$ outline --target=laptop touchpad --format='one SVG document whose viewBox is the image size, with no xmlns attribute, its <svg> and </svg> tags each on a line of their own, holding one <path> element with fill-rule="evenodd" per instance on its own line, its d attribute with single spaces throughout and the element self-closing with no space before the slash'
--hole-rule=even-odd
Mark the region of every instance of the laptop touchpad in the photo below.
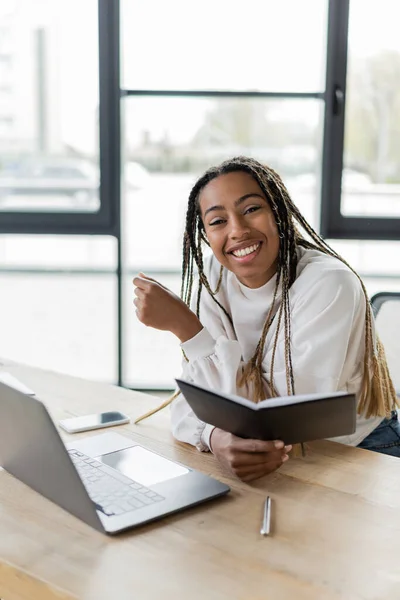
<svg viewBox="0 0 400 600">
<path fill-rule="evenodd" d="M 144 486 L 151 486 L 177 477 L 188 473 L 190 470 L 142 447 L 137 445 L 123 450 L 96 457 L 100 461 L 115 469 Z"/>
</svg>

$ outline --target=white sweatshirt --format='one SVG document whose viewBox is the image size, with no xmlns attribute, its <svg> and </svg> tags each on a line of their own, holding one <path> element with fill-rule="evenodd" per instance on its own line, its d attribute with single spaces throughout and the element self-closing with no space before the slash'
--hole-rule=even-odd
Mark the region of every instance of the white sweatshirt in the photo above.
<svg viewBox="0 0 400 600">
<path fill-rule="evenodd" d="M 359 280 L 342 262 L 321 252 L 298 247 L 297 277 L 290 290 L 291 327 L 292 337 L 291 347 L 295 394 L 322 393 L 344 391 L 357 394 L 360 389 L 363 371 L 365 318 L 365 300 Z M 276 276 L 260 288 L 251 289 L 241 284 L 233 273 L 224 269 L 222 284 L 216 298 L 231 316 L 234 324 L 234 329 L 226 316 L 203 287 L 199 317 L 204 328 L 193 338 L 181 345 L 189 361 L 183 363 L 183 378 L 203 386 L 249 398 L 252 394 L 248 387 L 238 388 L 237 381 L 243 367 L 254 354 L 272 301 L 276 280 Z M 181 393 L 171 405 L 171 426 L 174 437 L 195 446 L 201 451 L 209 451 L 209 439 L 213 426 L 198 420 Z M 274 367 L 274 384 L 279 395 L 288 395 L 284 354 L 284 330 L 282 322 L 280 329 Z M 381 422 L 382 417 L 365 418 L 357 415 L 357 426 L 354 434 L 333 439 L 344 444 L 356 446 Z M 204 270 L 212 289 L 216 289 L 221 266 L 212 255 L 204 261 Z M 267 336 L 263 364 L 263 371 L 269 379 L 270 364 L 277 321 L 275 317 Z M 191 306 L 194 311 L 197 293 L 194 289 Z M 279 292 L 277 305 L 281 305 Z"/>
</svg>

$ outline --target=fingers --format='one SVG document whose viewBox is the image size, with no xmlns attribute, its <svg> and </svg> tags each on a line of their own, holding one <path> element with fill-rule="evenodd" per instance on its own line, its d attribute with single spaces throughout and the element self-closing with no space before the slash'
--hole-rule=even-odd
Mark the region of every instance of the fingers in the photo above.
<svg viewBox="0 0 400 600">
<path fill-rule="evenodd" d="M 244 467 L 239 468 L 234 470 L 234 474 L 242 480 L 245 481 L 250 481 L 262 477 L 271 473 L 275 471 L 285 463 L 289 458 L 288 454 L 283 454 L 279 459 L 271 460 L 265 462 L 257 465 L 251 465 Z"/>
<path fill-rule="evenodd" d="M 143 298 L 147 295 L 146 294 L 141 288 L 137 287 L 135 288 L 134 289 L 134 293 L 137 297 L 142 299 Z"/>
<path fill-rule="evenodd" d="M 133 283 L 138 289 L 145 290 L 149 289 L 149 288 L 154 281 L 151 282 L 146 279 L 139 276 L 137 276 L 133 279 Z"/>
<path fill-rule="evenodd" d="M 161 283 L 154 279 L 146 275 L 141 272 L 140 274 L 133 279 L 133 284 L 138 287 L 142 289 L 148 289 L 154 284 L 163 288 L 165 287 L 161 284 Z"/>
<path fill-rule="evenodd" d="M 252 472 L 250 472 L 246 474 L 238 475 L 238 478 L 242 481 L 247 483 L 266 476 L 277 470 L 281 465 L 282 463 L 276 465 L 273 469 L 267 470 L 263 470 Z"/>
<path fill-rule="evenodd" d="M 233 468 L 240 468 L 244 467 L 246 468 L 252 466 L 256 467 L 267 464 L 269 462 L 280 461 L 285 453 L 285 450 L 275 450 L 275 451 L 263 453 L 239 452 L 231 455 L 230 463 Z M 291 450 L 287 450 L 288 453 Z"/>
<path fill-rule="evenodd" d="M 268 441 L 249 439 L 240 438 L 232 435 L 232 448 L 237 451 L 257 453 L 274 452 L 272 451 L 280 450 L 284 448 L 284 442 L 280 440 Z"/>
<path fill-rule="evenodd" d="M 154 279 L 148 276 L 141 272 L 139 273 L 139 277 L 152 282 L 158 283 L 160 282 L 158 282 Z"/>
<path fill-rule="evenodd" d="M 293 449 L 291 445 L 285 445 L 281 440 L 267 441 L 251 439 L 244 439 L 226 433 L 227 439 L 221 438 L 224 443 L 219 445 L 214 451 L 217 455 L 218 459 L 222 460 L 234 475 L 244 481 L 249 481 L 268 474 L 276 470 L 285 462 L 289 459 L 288 453 Z"/>
</svg>

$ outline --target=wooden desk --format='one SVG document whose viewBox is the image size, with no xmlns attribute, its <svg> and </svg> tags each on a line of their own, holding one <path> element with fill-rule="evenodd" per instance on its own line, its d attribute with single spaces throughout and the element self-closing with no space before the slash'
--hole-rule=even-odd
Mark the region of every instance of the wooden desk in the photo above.
<svg viewBox="0 0 400 600">
<path fill-rule="evenodd" d="M 168 431 L 168 409 L 141 424 L 119 427 L 118 431 L 164 454 L 228 482 L 233 490 L 228 496 L 112 538 L 99 533 L 28 488 L 5 472 L 0 472 L 0 597 L 4 600 L 47 600 L 51 599 L 118 600 L 176 599 L 239 600 L 338 600 L 398 600 L 400 595 L 400 463 L 398 459 L 327 442 L 313 443 L 309 457 L 289 460 L 278 472 L 251 485 L 242 483 L 223 473 L 212 456 L 175 442 Z M 7 365 L 2 368 L 14 374 L 33 388 L 49 408 L 54 419 L 108 409 L 120 409 L 135 417 L 158 402 L 146 395 L 22 366 Z M 273 499 L 272 536 L 265 538 L 259 534 L 263 502 L 267 492 Z M 98 431 L 80 435 L 97 435 Z"/>
</svg>

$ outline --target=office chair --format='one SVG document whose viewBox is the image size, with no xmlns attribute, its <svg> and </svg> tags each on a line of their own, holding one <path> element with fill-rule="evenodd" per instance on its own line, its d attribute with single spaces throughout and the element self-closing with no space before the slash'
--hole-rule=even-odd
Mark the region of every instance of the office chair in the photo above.
<svg viewBox="0 0 400 600">
<path fill-rule="evenodd" d="M 397 393 L 400 397 L 400 292 L 379 292 L 372 296 L 370 301 L 375 316 L 376 328 L 378 334 L 384 346 L 390 373 Z"/>
</svg>

